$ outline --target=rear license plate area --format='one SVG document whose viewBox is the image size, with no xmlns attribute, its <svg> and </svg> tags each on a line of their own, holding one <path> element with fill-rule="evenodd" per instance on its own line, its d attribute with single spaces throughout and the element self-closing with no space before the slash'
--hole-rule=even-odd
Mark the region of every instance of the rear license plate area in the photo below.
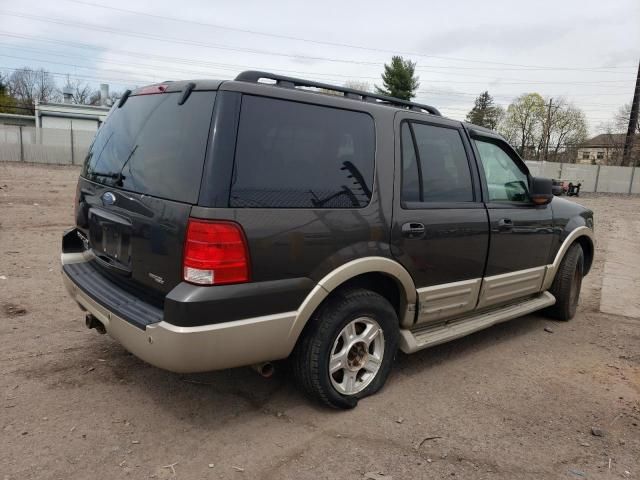
<svg viewBox="0 0 640 480">
<path fill-rule="evenodd" d="M 90 244 L 95 254 L 104 261 L 111 264 L 115 264 L 120 267 L 130 267 L 131 263 L 131 223 L 125 218 L 110 213 L 92 209 L 89 213 L 89 224 Z"/>
</svg>

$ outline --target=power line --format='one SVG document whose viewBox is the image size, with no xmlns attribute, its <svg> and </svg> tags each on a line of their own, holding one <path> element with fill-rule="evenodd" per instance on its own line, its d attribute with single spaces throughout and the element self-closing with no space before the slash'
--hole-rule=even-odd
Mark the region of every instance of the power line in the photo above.
<svg viewBox="0 0 640 480">
<path fill-rule="evenodd" d="M 87 6 L 121 12 L 129 14 L 188 24 L 215 28 L 244 33 L 288 40 L 299 41 L 321 45 L 343 47 L 349 48 L 389 54 L 399 54 L 465 62 L 479 63 L 518 67 L 530 69 L 553 70 L 569 70 L 592 71 L 600 71 L 600 68 L 586 67 L 571 67 L 537 66 L 514 64 L 456 57 L 442 56 L 433 55 L 415 52 L 405 52 L 393 50 L 369 47 L 345 43 L 325 41 L 293 36 L 272 33 L 240 28 L 169 16 L 115 7 L 83 0 L 66 0 L 66 1 Z M 600 67 L 607 70 L 613 68 L 635 68 L 627 66 L 611 67 Z"/>
<path fill-rule="evenodd" d="M 169 61 L 172 63 L 179 63 L 191 65 L 200 65 L 205 64 L 219 67 L 224 66 L 242 68 L 254 68 L 254 66 L 228 64 L 208 62 L 201 59 L 191 59 L 184 57 L 174 57 L 145 53 L 109 48 L 109 52 L 120 53 L 124 55 L 147 59 L 151 59 L 155 58 Z M 83 43 L 64 41 L 50 38 L 31 35 L 18 34 L 12 32 L 0 31 L 0 36 L 27 40 L 45 43 L 50 43 L 78 48 L 104 51 L 104 49 L 95 45 Z M 442 69 L 446 68 L 457 69 L 487 69 L 484 67 L 455 67 L 431 65 L 423 68 L 417 67 L 420 71 L 429 71 L 435 73 L 441 73 L 436 71 L 426 69 Z M 328 74 L 323 72 L 312 72 L 295 70 L 277 69 L 282 72 L 302 74 L 321 75 L 325 76 L 329 75 L 342 76 L 352 78 L 354 76 L 350 75 Z M 485 78 L 497 78 L 494 76 L 485 76 L 466 74 L 466 76 L 475 76 Z M 363 78 L 379 80 L 379 77 L 357 77 Z M 375 66 L 381 66 L 385 64 L 376 62 Z M 14 48 L 25 48 L 23 47 L 11 47 Z M 270 69 L 268 66 L 263 68 Z M 499 69 L 502 70 L 510 70 L 508 69 Z"/>
<path fill-rule="evenodd" d="M 120 55 L 151 60 L 155 57 L 172 63 L 181 63 L 186 65 L 203 66 L 211 66 L 219 69 L 236 71 L 246 69 L 257 68 L 251 65 L 231 64 L 215 62 L 209 62 L 200 60 L 161 56 L 115 49 L 109 49 L 109 51 Z M 341 77 L 349 79 L 380 80 L 380 76 L 357 76 L 332 73 L 302 71 L 298 70 L 278 69 L 279 72 L 283 72 L 306 75 Z M 78 59 L 82 58 L 75 55 L 63 54 L 35 48 L 19 47 L 9 44 L 5 44 L 7 48 L 25 51 L 30 51 L 43 54 Z M 497 77 L 491 76 L 468 74 L 464 74 L 463 77 L 474 77 L 496 79 Z M 126 62 L 116 62 L 105 60 L 101 60 L 102 63 L 109 63 L 113 64 L 126 65 Z M 509 80 L 521 81 L 525 84 L 531 84 L 526 79 L 510 78 Z M 556 82 L 558 83 L 575 85 L 577 82 Z M 434 79 L 429 81 L 441 82 L 445 81 L 451 83 L 447 80 Z M 448 72 L 430 72 L 439 75 L 446 74 Z M 145 65 L 151 68 L 160 68 L 156 65 Z M 0 36 L 13 36 L 4 34 L 0 31 Z M 135 66 L 146 66 L 136 62 Z M 94 61 L 95 59 L 90 59 L 84 58 L 85 60 Z M 535 82 L 541 84 L 550 82 Z M 486 82 L 476 82 L 482 84 Z M 602 83 L 609 82 L 604 80 Z"/>
<path fill-rule="evenodd" d="M 132 37 L 148 39 L 160 41 L 168 43 L 180 43 L 186 45 L 248 53 L 253 54 L 278 56 L 282 57 L 343 63 L 365 65 L 379 65 L 379 62 L 370 62 L 360 61 L 353 59 L 342 59 L 293 54 L 288 54 L 255 49 L 251 49 L 218 44 L 214 44 L 152 34 L 147 34 L 80 22 L 75 22 L 56 18 L 33 15 L 9 11 L 0 11 L 0 15 L 4 15 L 30 19 L 47 23 L 52 23 L 95 31 L 99 31 Z"/>
<path fill-rule="evenodd" d="M 20 18 L 25 18 L 43 22 L 58 24 L 79 28 L 102 31 L 109 33 L 131 37 L 155 40 L 170 43 L 181 43 L 187 45 L 198 46 L 208 48 L 236 51 L 252 54 L 269 55 L 291 58 L 295 58 L 353 64 L 364 65 L 380 65 L 380 62 L 361 61 L 350 59 L 343 59 L 292 54 L 229 46 L 229 45 L 214 44 L 181 38 L 170 37 L 146 33 L 137 32 L 81 22 L 76 22 L 63 19 L 48 17 L 4 10 L 6 11 L 0 11 L 0 15 L 14 16 Z M 624 82 L 620 80 L 611 80 L 609 81 L 587 82 L 524 82 L 520 83 L 516 82 L 501 82 L 504 84 L 545 84 L 550 83 L 579 85 L 585 85 L 606 83 L 613 82 Z M 487 83 L 485 82 L 460 82 L 444 80 L 438 80 L 439 82 L 454 83 Z"/>
<path fill-rule="evenodd" d="M 529 85 L 566 84 L 574 86 L 599 85 L 601 84 L 598 82 L 513 82 L 497 81 L 501 85 Z M 18 59 L 24 59 L 68 66 L 76 68 L 93 69 L 93 68 L 76 64 L 72 64 L 50 60 L 37 59 L 25 57 L 18 57 L 4 54 L 0 54 L 3 57 Z M 486 85 L 490 82 L 476 81 L 453 81 L 442 79 L 428 79 L 425 83 L 472 84 Z M 103 61 L 103 63 L 110 63 L 155 69 L 160 68 L 160 66 L 148 65 L 136 63 L 135 65 L 124 62 L 117 62 Z M 240 70 L 253 67 L 245 65 L 230 65 L 229 67 L 219 66 L 214 67 L 224 70 L 230 70 L 236 72 Z M 171 71 L 193 74 L 204 74 L 208 75 L 212 72 L 201 70 L 181 70 L 171 67 Z M 376 77 L 355 77 L 348 75 L 338 75 L 346 78 L 369 79 L 376 79 Z M 111 69 L 100 69 L 107 72 L 128 73 L 126 71 Z M 67 57 L 76 58 L 78 57 L 67 55 L 47 52 L 46 54 Z M 328 75 L 322 73 L 314 72 L 298 72 L 311 75 Z M 626 89 L 626 87 L 615 85 L 605 85 L 609 88 L 615 88 Z M 8 47 L 13 48 L 21 49 L 19 47 Z M 22 48 L 24 50 L 34 50 Z"/>
<path fill-rule="evenodd" d="M 131 51 L 114 49 L 109 48 L 109 52 L 119 53 L 123 55 L 150 60 L 165 61 L 172 63 L 179 63 L 189 65 L 206 65 L 225 70 L 248 69 L 258 68 L 272 70 L 272 68 L 266 67 L 257 67 L 254 65 L 242 65 L 213 62 L 209 62 L 199 59 L 195 59 L 171 57 Z M 16 34 L 0 31 L 0 36 L 14 38 L 31 39 L 39 42 L 59 44 L 79 48 L 104 51 L 104 49 L 94 45 L 72 42 L 65 42 L 57 40 Z M 379 77 L 344 75 L 334 73 L 316 72 L 282 69 L 276 69 L 280 72 L 299 74 L 304 75 L 325 76 L 351 78 L 355 78 L 367 80 L 379 80 Z M 46 52 L 47 55 L 63 56 L 62 54 Z M 20 48 L 29 50 L 23 47 L 8 47 L 11 48 Z M 485 77 L 486 78 L 494 79 L 497 77 Z M 574 85 L 575 81 L 568 84 Z"/>
</svg>

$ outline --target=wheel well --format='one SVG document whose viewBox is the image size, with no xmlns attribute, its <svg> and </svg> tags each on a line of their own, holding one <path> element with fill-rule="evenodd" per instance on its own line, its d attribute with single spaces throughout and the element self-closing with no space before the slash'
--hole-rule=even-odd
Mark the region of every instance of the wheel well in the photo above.
<svg viewBox="0 0 640 480">
<path fill-rule="evenodd" d="M 402 310 L 406 303 L 401 287 L 398 284 L 391 276 L 378 272 L 370 272 L 355 276 L 341 284 L 331 292 L 328 298 L 333 294 L 347 289 L 362 288 L 370 290 L 382 296 L 388 300 L 396 312 L 400 321 L 404 313 Z"/>
<path fill-rule="evenodd" d="M 581 236 L 576 238 L 575 242 L 579 244 L 582 248 L 584 257 L 584 275 L 588 274 L 592 265 L 593 260 L 594 256 L 594 247 L 593 243 L 589 237 L 585 236 Z"/>
</svg>

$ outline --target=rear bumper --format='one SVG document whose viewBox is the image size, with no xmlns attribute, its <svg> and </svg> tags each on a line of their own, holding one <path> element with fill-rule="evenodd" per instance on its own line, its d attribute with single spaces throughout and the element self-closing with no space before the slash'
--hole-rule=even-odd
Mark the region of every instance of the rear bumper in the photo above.
<svg viewBox="0 0 640 480">
<path fill-rule="evenodd" d="M 98 302 L 76 284 L 63 269 L 63 281 L 70 295 L 82 308 L 96 317 L 105 327 L 108 334 L 120 343 L 129 351 L 146 362 L 160 368 L 179 373 L 199 372 L 230 368 L 281 359 L 288 356 L 295 341 L 296 311 L 193 327 L 181 327 L 162 321 L 139 328 Z M 62 264 L 87 261 L 76 253 L 61 254 Z"/>
</svg>

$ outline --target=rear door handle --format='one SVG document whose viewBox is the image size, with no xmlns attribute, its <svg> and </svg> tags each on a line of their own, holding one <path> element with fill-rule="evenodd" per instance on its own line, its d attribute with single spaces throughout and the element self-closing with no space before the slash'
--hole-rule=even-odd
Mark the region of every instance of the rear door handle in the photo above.
<svg viewBox="0 0 640 480">
<path fill-rule="evenodd" d="M 425 232 L 425 228 L 424 224 L 417 222 L 409 222 L 402 225 L 401 230 L 404 237 L 409 238 L 420 238 L 424 236 Z"/>
<path fill-rule="evenodd" d="M 512 220 L 508 218 L 503 218 L 498 221 L 498 229 L 501 231 L 508 231 L 512 230 L 514 225 Z"/>
</svg>

